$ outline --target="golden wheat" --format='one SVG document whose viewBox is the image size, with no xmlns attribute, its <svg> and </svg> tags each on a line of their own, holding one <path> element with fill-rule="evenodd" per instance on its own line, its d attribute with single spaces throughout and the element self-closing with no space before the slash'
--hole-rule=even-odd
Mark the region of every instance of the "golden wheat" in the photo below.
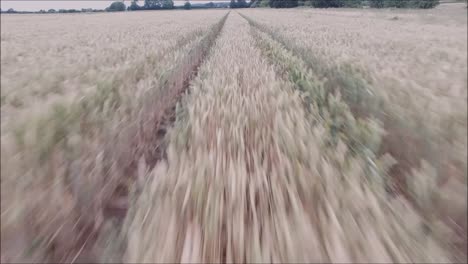
<svg viewBox="0 0 468 264">
<path fill-rule="evenodd" d="M 398 161 L 390 173 L 395 184 L 406 186 L 403 190 L 423 213 L 428 222 L 443 221 L 451 227 L 455 233 L 445 234 L 452 240 L 451 244 L 456 247 L 456 259 L 462 260 L 466 258 L 463 247 L 466 242 L 466 189 L 467 154 L 466 127 L 466 94 L 467 78 L 466 19 L 448 23 L 427 23 L 425 18 L 407 11 L 402 22 L 386 19 L 383 12 L 333 11 L 275 11 L 281 14 L 273 17 L 274 12 L 267 12 L 260 10 L 244 11 L 252 25 L 267 32 L 303 58 L 318 77 L 325 79 L 325 90 L 340 90 L 353 112 L 359 117 L 374 116 L 383 121 L 386 132 L 379 154 L 391 153 Z M 436 9 L 434 18 L 448 22 L 447 15 Z M 454 9 L 451 13 L 460 16 L 461 10 Z M 448 205 L 456 207 L 452 210 L 446 210 Z"/>
<path fill-rule="evenodd" d="M 323 142 L 327 136 L 326 121 L 312 117 L 301 106 L 301 93 L 293 88 L 293 84 L 277 76 L 274 67 L 267 62 L 256 47 L 247 22 L 234 12 L 228 19 L 220 37 L 185 99 L 175 125 L 171 131 L 166 160 L 161 162 L 149 173 L 142 163 L 143 192 L 137 199 L 127 220 L 128 241 L 125 260 L 129 262 L 332 262 L 400 262 L 415 261 L 428 262 L 448 261 L 444 250 L 434 238 L 425 234 L 421 218 L 403 199 L 387 199 L 382 185 L 378 185 L 369 177 L 376 176 L 366 170 L 366 160 L 348 155 L 350 151 L 340 140 L 334 148 Z"/>
<path fill-rule="evenodd" d="M 168 108 L 176 89 L 166 91 L 167 84 L 173 74 L 182 74 L 180 64 L 185 64 L 190 51 L 199 44 L 206 31 L 221 18 L 222 12 L 199 12 L 187 19 L 183 12 L 162 12 L 162 16 L 157 18 L 151 13 L 121 15 L 119 19 L 105 14 L 86 16 L 48 16 L 2 17 L 2 148 L 2 260 L 9 261 L 25 260 L 80 261 L 79 256 L 92 235 L 101 226 L 104 219 L 103 208 L 116 186 L 130 180 L 126 167 L 132 166 L 132 156 L 155 148 L 149 145 L 144 133 L 150 123 L 161 122 L 162 113 Z M 146 115 L 150 108 L 158 115 Z M 122 26 L 120 18 L 129 22 Z M 30 37 L 32 41 L 25 41 L 24 36 Z M 22 104 L 12 103 L 18 98 Z M 60 27 L 54 25 L 49 23 L 60 23 Z"/>
<path fill-rule="evenodd" d="M 231 262 L 444 262 L 465 260 L 466 221 L 467 93 L 466 13 L 442 6 L 430 11 L 302 9 L 286 10 L 196 11 L 169 11 L 66 15 L 1 15 L 1 205 L 1 260 L 35 262 Z"/>
</svg>

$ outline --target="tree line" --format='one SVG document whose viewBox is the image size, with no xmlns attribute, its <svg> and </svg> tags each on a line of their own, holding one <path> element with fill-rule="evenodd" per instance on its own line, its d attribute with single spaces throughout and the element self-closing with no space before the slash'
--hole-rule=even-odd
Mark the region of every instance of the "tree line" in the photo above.
<svg viewBox="0 0 468 264">
<path fill-rule="evenodd" d="M 230 6 L 228 7 L 233 8 L 246 8 L 250 7 L 250 5 L 251 1 L 250 0 L 248 4 L 246 0 L 231 0 L 230 2 Z"/>
<path fill-rule="evenodd" d="M 52 13 L 73 13 L 106 12 L 119 12 L 127 10 L 131 11 L 142 10 L 154 10 L 177 9 L 194 9 L 217 8 L 227 8 L 230 6 L 229 2 L 222 3 L 220 2 L 216 3 L 212 2 L 204 3 L 198 3 L 192 4 L 187 0 L 183 6 L 174 6 L 173 0 L 132 0 L 128 8 L 123 1 L 117 1 L 113 2 L 110 6 L 104 9 L 93 9 L 89 8 L 77 9 L 54 9 L 35 11 L 18 11 L 11 8 L 7 10 L 0 10 L 1 13 L 35 14 Z M 233 8 L 242 7 L 247 7 L 247 4 L 245 0 L 240 0 L 236 1 L 230 1 L 235 3 Z M 143 5 L 139 5 L 139 2 L 143 2 Z"/>
<path fill-rule="evenodd" d="M 59 10 L 54 9 L 50 9 L 46 10 L 42 9 L 38 11 L 19 11 L 12 9 L 14 8 L 10 8 L 7 10 L 0 10 L 1 13 L 18 14 L 37 14 L 56 13 L 81 13 L 100 12 L 104 12 L 107 10 L 100 9 L 84 8 L 80 10 L 81 9 L 57 9 Z"/>
<path fill-rule="evenodd" d="M 386 8 L 390 7 L 399 8 L 432 8 L 438 5 L 441 2 L 438 0 L 259 0 L 257 6 L 264 7 L 269 6 L 273 8 L 288 8 L 300 6 L 308 6 L 320 8 L 328 8 L 351 7 L 360 7 L 367 6 L 375 8 Z"/>
<path fill-rule="evenodd" d="M 139 0 L 132 0 L 131 4 L 127 9 L 131 11 L 142 10 L 155 10 L 178 9 L 184 9 L 188 10 L 193 9 L 218 8 L 225 8 L 230 6 L 225 3 L 216 3 L 212 2 L 206 3 L 197 3 L 193 4 L 187 0 L 183 6 L 178 7 L 174 6 L 173 0 L 144 0 L 143 7 L 138 4 Z"/>
<path fill-rule="evenodd" d="M 319 8 L 361 7 L 368 6 L 374 8 L 433 8 L 439 4 L 441 0 L 253 0 L 249 1 L 245 0 L 232 0 L 228 3 L 215 3 L 211 2 L 202 4 L 192 4 L 187 0 L 184 5 L 180 7 L 175 7 L 173 0 L 144 0 L 144 4 L 141 6 L 138 4 L 140 0 L 133 0 L 128 8 L 122 1 L 118 1 L 114 2 L 104 10 L 100 9 L 61 9 L 57 10 L 53 9 L 46 10 L 41 10 L 36 12 L 26 11 L 16 11 L 11 8 L 5 11 L 0 9 L 1 13 L 70 13 L 93 12 L 116 12 L 128 10 L 132 11 L 141 10 L 153 10 L 176 9 L 174 8 L 185 9 L 218 8 L 224 8 L 228 7 L 233 8 L 264 7 L 281 8 L 291 8 L 301 6 L 309 6 Z"/>
</svg>

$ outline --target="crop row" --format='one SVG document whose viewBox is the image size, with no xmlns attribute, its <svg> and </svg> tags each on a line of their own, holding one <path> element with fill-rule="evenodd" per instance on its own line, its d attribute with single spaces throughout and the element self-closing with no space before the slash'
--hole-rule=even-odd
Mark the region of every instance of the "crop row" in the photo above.
<svg viewBox="0 0 468 264">
<path fill-rule="evenodd" d="M 463 226 L 464 198 L 466 194 L 466 185 L 463 189 L 464 178 L 462 172 L 466 164 L 459 160 L 463 151 L 458 144 L 463 143 L 463 138 L 454 136 L 452 143 L 444 140 L 444 135 L 437 130 L 434 123 L 427 124 L 417 118 L 431 113 L 421 112 L 417 102 L 406 99 L 413 107 L 401 109 L 391 96 L 371 78 L 351 64 L 339 61 L 331 62 L 326 56 L 314 54 L 316 50 L 297 41 L 283 31 L 257 22 L 247 17 L 254 28 L 262 30 L 281 43 L 276 44 L 286 48 L 295 55 L 299 55 L 301 59 L 292 59 L 278 51 L 274 52 L 267 48 L 272 44 L 265 44 L 270 57 L 279 63 L 287 64 L 289 68 L 289 76 L 300 90 L 309 90 L 308 100 L 312 102 L 318 111 L 318 115 L 327 119 L 331 116 L 330 130 L 344 141 L 356 154 L 364 154 L 367 160 L 372 160 L 377 158 L 387 160 L 378 178 L 393 196 L 396 190 L 402 192 L 423 217 L 424 223 L 446 247 L 452 250 L 454 259 L 464 258 L 460 247 L 467 238 L 460 234 L 459 225 Z M 455 120 L 458 115 L 463 115 L 463 108 L 457 108 L 454 114 L 438 113 L 434 114 L 453 120 L 449 128 L 452 133 L 462 133 L 463 127 Z M 334 97 L 339 94 L 346 106 L 340 108 Z M 329 107 L 333 103 L 334 108 L 331 115 L 322 111 L 322 107 Z M 456 204 L 456 209 L 446 211 L 447 204 Z M 418 89 L 406 91 L 418 96 Z M 382 124 L 383 131 L 377 127 L 368 124 Z M 451 153 L 441 157 L 441 151 Z M 357 120 L 350 117 L 350 113 L 356 116 Z M 447 226 L 451 227 L 453 231 L 447 231 Z M 398 100 L 403 98 L 393 94 Z M 255 33 L 261 35 L 266 33 Z M 400 88 L 395 87 L 394 91 Z"/>
<path fill-rule="evenodd" d="M 333 92 L 327 92 L 303 62 L 260 32 L 251 33 L 248 23 L 236 13 L 231 13 L 221 35 L 181 103 L 175 124 L 168 134 L 167 157 L 159 162 L 153 170 L 141 169 L 145 180 L 141 194 L 135 197 L 125 223 L 128 241 L 124 260 L 131 262 L 337 262 L 447 261 L 446 252 L 436 235 L 427 235 L 425 222 L 406 200 L 399 198 L 388 200 L 383 183 L 386 163 L 384 159 L 377 159 L 376 151 L 381 130 L 375 121 L 354 118 L 348 106 Z"/>
</svg>

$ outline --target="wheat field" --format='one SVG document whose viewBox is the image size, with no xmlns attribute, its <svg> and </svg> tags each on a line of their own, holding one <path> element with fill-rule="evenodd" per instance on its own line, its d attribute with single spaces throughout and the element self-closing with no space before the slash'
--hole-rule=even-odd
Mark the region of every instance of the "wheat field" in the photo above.
<svg viewBox="0 0 468 264">
<path fill-rule="evenodd" d="M 265 9 L 126 12 L 99 14 L 1 15 L 1 262 L 142 263 L 267 263 L 392 263 L 430 263 L 467 262 L 467 23 L 464 5 L 441 5 L 431 11 L 411 10 L 295 9 L 283 10 Z"/>
</svg>

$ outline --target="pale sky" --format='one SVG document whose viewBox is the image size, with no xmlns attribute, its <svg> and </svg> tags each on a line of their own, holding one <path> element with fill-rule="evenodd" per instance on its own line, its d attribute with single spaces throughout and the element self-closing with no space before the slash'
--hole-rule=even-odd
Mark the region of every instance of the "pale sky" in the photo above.
<svg viewBox="0 0 468 264">
<path fill-rule="evenodd" d="M 46 10 L 51 9 L 80 9 L 84 8 L 103 9 L 109 6 L 113 1 L 105 0 L 82 0 L 80 1 L 74 0 L 13 0 L 0 0 L 0 5 L 2 10 L 8 10 L 10 7 L 18 11 L 38 11 L 42 9 Z M 209 1 L 197 0 L 190 0 L 190 2 L 204 3 L 213 2 L 225 2 L 230 0 L 213 0 Z M 178 1 L 174 1 L 175 5 L 183 5 L 186 1 Z M 129 0 L 125 0 L 124 3 L 128 6 L 132 2 Z M 143 6 L 144 0 L 139 0 L 139 4 Z"/>
</svg>

